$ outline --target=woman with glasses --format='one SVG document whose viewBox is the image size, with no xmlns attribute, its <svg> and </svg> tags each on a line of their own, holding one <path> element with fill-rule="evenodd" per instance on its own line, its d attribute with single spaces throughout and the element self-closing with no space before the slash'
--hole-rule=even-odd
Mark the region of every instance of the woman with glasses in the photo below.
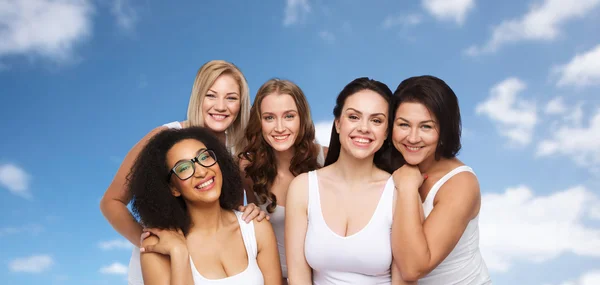
<svg viewBox="0 0 600 285">
<path fill-rule="evenodd" d="M 257 92 L 250 114 L 250 118 L 246 132 L 248 145 L 240 155 L 241 159 L 241 167 L 246 176 L 246 189 L 255 196 L 261 208 L 271 214 L 270 219 L 276 234 L 282 270 L 283 278 L 287 279 L 287 271 L 284 241 L 284 228 L 286 197 L 289 185 L 293 178 L 300 174 L 320 168 L 324 160 L 322 147 L 315 143 L 315 129 L 311 117 L 309 105 L 303 92 L 296 84 L 288 80 L 272 79 L 262 85 Z"/>
<path fill-rule="evenodd" d="M 141 243 L 141 262 L 144 284 L 233 284 L 281 284 L 281 271 L 274 232 L 269 222 L 247 223 L 242 219 L 242 213 L 234 210 L 242 193 L 242 184 L 237 165 L 226 149 L 209 129 L 192 127 L 179 130 L 164 130 L 153 137 L 140 152 L 129 176 L 127 185 L 133 198 L 132 209 L 145 228 Z"/>
<path fill-rule="evenodd" d="M 197 73 L 193 86 L 187 112 L 187 120 L 180 122 L 172 122 L 159 127 L 153 130 L 140 140 L 127 154 L 101 201 L 100 206 L 102 212 L 111 225 L 134 245 L 129 267 L 128 279 L 130 284 L 143 284 L 139 262 L 140 235 L 142 234 L 142 228 L 129 212 L 127 206 L 132 196 L 126 188 L 126 176 L 140 152 L 147 142 L 158 133 L 166 129 L 178 129 L 195 126 L 203 126 L 211 130 L 228 149 L 229 153 L 233 154 L 245 146 L 243 135 L 248 119 L 250 106 L 247 82 L 240 70 L 231 63 L 219 60 L 213 60 L 202 66 Z M 252 204 L 246 208 L 242 207 L 246 222 L 256 217 L 259 221 L 266 216 L 259 208 Z M 238 199 L 238 204 L 242 204 L 245 192 L 240 192 Z"/>
</svg>

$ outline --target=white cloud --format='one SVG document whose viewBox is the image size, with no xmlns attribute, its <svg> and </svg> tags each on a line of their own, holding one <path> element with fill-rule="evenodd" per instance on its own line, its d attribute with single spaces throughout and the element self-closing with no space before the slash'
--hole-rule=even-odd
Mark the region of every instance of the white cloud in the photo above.
<svg viewBox="0 0 600 285">
<path fill-rule="evenodd" d="M 132 248 L 132 244 L 128 241 L 124 239 L 114 239 L 114 240 L 99 242 L 98 247 L 103 250 L 122 249 L 130 249 Z"/>
<path fill-rule="evenodd" d="M 563 155 L 572 159 L 578 164 L 582 166 L 596 165 L 600 165 L 600 107 L 589 121 L 588 126 L 564 125 L 558 128 L 551 134 L 551 138 L 541 141 L 537 147 L 537 156 Z"/>
<path fill-rule="evenodd" d="M 315 127 L 316 139 L 319 144 L 323 146 L 328 146 L 329 144 L 333 122 L 331 121 L 323 121 L 315 123 Z"/>
<path fill-rule="evenodd" d="M 26 173 L 23 169 L 13 164 L 5 164 L 0 166 L 0 185 L 8 189 L 12 193 L 18 196 L 28 199 L 33 198 L 29 190 L 29 181 L 31 180 L 30 175 Z"/>
<path fill-rule="evenodd" d="M 335 37 L 331 32 L 324 30 L 319 33 L 319 37 L 327 43 L 329 44 L 333 44 L 335 41 Z"/>
<path fill-rule="evenodd" d="M 600 228 L 587 226 L 582 222 L 586 218 L 592 218 L 592 210 L 600 201 L 594 193 L 582 186 L 577 186 L 563 191 L 555 192 L 547 196 L 537 196 L 526 186 L 513 187 L 500 194 L 483 194 L 480 216 L 480 243 L 483 256 L 489 269 L 493 271 L 506 272 L 517 262 L 539 263 L 549 261 L 564 253 L 571 253 L 582 256 L 600 257 Z"/>
<path fill-rule="evenodd" d="M 597 269 L 584 273 L 578 280 L 561 283 L 561 285 L 596 285 L 600 284 L 600 269 Z"/>
<path fill-rule="evenodd" d="M 481 46 L 472 46 L 466 50 L 466 54 L 474 56 L 485 53 L 491 53 L 495 52 L 504 45 L 511 43 L 522 41 L 550 41 L 555 39 L 561 32 L 560 30 L 563 25 L 570 20 L 582 17 L 590 12 L 600 4 L 600 0 L 573 0 L 569 1 L 559 0 L 544 0 L 543 3 L 531 5 L 530 10 L 520 18 L 516 19 L 506 20 L 494 28 L 491 37 L 485 45 Z"/>
<path fill-rule="evenodd" d="M 422 3 L 423 7 L 432 15 L 439 20 L 446 20 L 453 21 L 460 25 L 464 23 L 467 13 L 475 7 L 475 0 L 423 0 Z"/>
<path fill-rule="evenodd" d="M 298 23 L 301 19 L 303 17 L 307 14 L 311 12 L 311 7 L 308 2 L 308 0 L 287 0 L 285 10 L 284 20 L 283 22 L 284 26 L 289 26 Z"/>
<path fill-rule="evenodd" d="M 545 111 L 546 114 L 555 115 L 559 115 L 565 113 L 567 109 L 564 102 L 564 98 L 559 96 L 553 99 L 546 104 Z"/>
<path fill-rule="evenodd" d="M 59 1 L 47 0 L 30 0 L 26 1 L 8 0 L 0 3 L 0 51 L 0 57 L 11 55 L 36 55 L 51 59 L 57 62 L 67 62 L 73 60 L 73 50 L 76 44 L 90 36 L 92 29 L 91 17 L 93 12 L 93 7 L 90 0 L 63 0 Z"/>
<path fill-rule="evenodd" d="M 557 83 L 558 86 L 567 86 L 584 87 L 596 85 L 600 85 L 600 44 L 592 49 L 582 54 L 578 54 L 568 63 L 554 68 L 554 72 L 560 74 L 560 78 Z"/>
<path fill-rule="evenodd" d="M 118 26 L 125 31 L 129 32 L 133 31 L 135 25 L 138 20 L 138 16 L 136 11 L 132 8 L 128 0 L 114 0 L 113 4 L 111 8 L 111 12 L 116 19 Z"/>
<path fill-rule="evenodd" d="M 389 16 L 383 21 L 382 26 L 385 29 L 389 29 L 393 27 L 400 26 L 406 27 L 409 26 L 415 26 L 421 23 L 422 21 L 422 16 L 419 14 L 409 14 L 407 15 Z"/>
<path fill-rule="evenodd" d="M 40 225 L 36 224 L 28 224 L 30 225 L 25 225 L 17 227 L 10 227 L 0 228 L 0 237 L 6 236 L 14 234 L 28 233 L 35 236 L 44 231 L 44 227 Z"/>
<path fill-rule="evenodd" d="M 128 267 L 118 262 L 115 262 L 111 264 L 111 265 L 103 267 L 98 271 L 103 274 L 118 275 L 126 275 L 128 270 Z"/>
<path fill-rule="evenodd" d="M 524 146 L 529 144 L 532 139 L 533 130 L 537 122 L 537 118 L 536 107 L 534 103 L 518 98 L 518 93 L 522 92 L 526 87 L 525 83 L 517 78 L 511 77 L 497 84 L 491 88 L 490 97 L 485 101 L 476 105 L 476 113 L 480 115 L 482 114 L 486 115 L 497 124 L 497 128 L 500 134 L 508 138 L 511 144 L 518 146 Z"/>
<path fill-rule="evenodd" d="M 39 273 L 43 272 L 49 269 L 53 266 L 54 262 L 52 258 L 48 255 L 36 255 L 28 257 L 15 259 L 9 263 L 9 268 L 11 272 Z"/>
</svg>

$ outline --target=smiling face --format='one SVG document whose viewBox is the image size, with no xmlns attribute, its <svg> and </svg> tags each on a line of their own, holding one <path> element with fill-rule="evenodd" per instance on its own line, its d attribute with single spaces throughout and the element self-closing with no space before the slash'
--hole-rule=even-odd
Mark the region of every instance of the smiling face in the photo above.
<svg viewBox="0 0 600 285">
<path fill-rule="evenodd" d="M 341 149 L 348 153 L 355 158 L 362 159 L 372 156 L 382 147 L 387 135 L 387 122 L 388 104 L 384 98 L 379 94 L 370 90 L 362 90 L 348 97 L 345 102 L 341 112 L 340 118 L 335 120 L 335 124 L 336 130 L 339 135 Z"/>
<path fill-rule="evenodd" d="M 227 74 L 223 74 L 217 78 L 213 84 L 208 90 L 204 97 L 202 104 L 202 113 L 205 126 L 212 130 L 214 133 L 223 133 L 236 119 L 240 110 L 240 86 L 233 76 Z"/>
<path fill-rule="evenodd" d="M 202 166 L 198 162 L 194 162 L 194 173 L 188 179 L 182 180 L 174 174 L 170 175 L 170 180 L 172 188 L 172 194 L 177 197 L 182 196 L 186 202 L 199 202 L 207 204 L 214 203 L 219 203 L 223 181 L 221 171 L 218 163 L 214 163 L 212 166 L 206 167 Z M 207 148 L 202 142 L 192 139 L 185 139 L 175 144 L 167 153 L 167 164 L 168 168 L 180 172 L 190 171 L 179 167 L 188 167 L 192 165 L 181 166 L 180 162 L 189 161 L 200 155 Z M 202 159 L 202 154 L 199 159 Z"/>
<path fill-rule="evenodd" d="M 396 111 L 394 121 L 392 139 L 394 146 L 402 155 L 407 163 L 411 165 L 418 165 L 424 162 L 429 162 L 435 160 L 435 155 L 437 148 L 439 137 L 439 128 L 436 119 L 423 104 L 412 102 L 405 102 L 400 104 Z"/>
<path fill-rule="evenodd" d="M 273 93 L 264 97 L 260 105 L 261 115 L 261 127 L 264 140 L 276 151 L 281 152 L 286 151 L 293 147 L 296 141 L 300 127 L 300 119 L 298 109 L 292 96 L 288 94 L 281 94 Z"/>
</svg>

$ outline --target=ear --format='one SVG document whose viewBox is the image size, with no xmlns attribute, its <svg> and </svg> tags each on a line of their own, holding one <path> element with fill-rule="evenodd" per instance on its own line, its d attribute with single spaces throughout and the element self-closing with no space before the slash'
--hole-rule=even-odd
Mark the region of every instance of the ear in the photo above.
<svg viewBox="0 0 600 285">
<path fill-rule="evenodd" d="M 179 197 L 181 196 L 181 192 L 175 187 L 176 186 L 170 185 L 171 190 L 171 194 L 175 197 Z"/>
<path fill-rule="evenodd" d="M 340 129 L 340 123 L 339 119 L 335 119 L 334 122 L 336 131 L 339 135 Z"/>
</svg>

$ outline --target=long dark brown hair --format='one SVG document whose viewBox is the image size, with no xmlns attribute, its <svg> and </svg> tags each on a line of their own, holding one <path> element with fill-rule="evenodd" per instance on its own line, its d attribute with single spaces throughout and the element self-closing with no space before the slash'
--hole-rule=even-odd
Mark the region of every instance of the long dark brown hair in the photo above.
<svg viewBox="0 0 600 285">
<path fill-rule="evenodd" d="M 270 201 L 266 211 L 273 212 L 277 204 L 276 196 L 270 190 L 277 175 L 277 163 L 274 150 L 265 140 L 262 134 L 261 111 L 261 104 L 265 97 L 272 94 L 280 94 L 290 95 L 294 100 L 298 111 L 300 122 L 299 132 L 294 143 L 294 153 L 289 170 L 294 176 L 320 168 L 317 158 L 320 150 L 315 143 L 315 128 L 311 118 L 310 109 L 305 96 L 301 89 L 291 81 L 278 79 L 271 79 L 262 85 L 258 91 L 252 106 L 249 120 L 245 135 L 247 142 L 247 147 L 239 154 L 240 158 L 247 160 L 249 164 L 244 168 L 245 173 L 253 182 L 253 191 L 257 194 L 260 205 Z"/>
</svg>

